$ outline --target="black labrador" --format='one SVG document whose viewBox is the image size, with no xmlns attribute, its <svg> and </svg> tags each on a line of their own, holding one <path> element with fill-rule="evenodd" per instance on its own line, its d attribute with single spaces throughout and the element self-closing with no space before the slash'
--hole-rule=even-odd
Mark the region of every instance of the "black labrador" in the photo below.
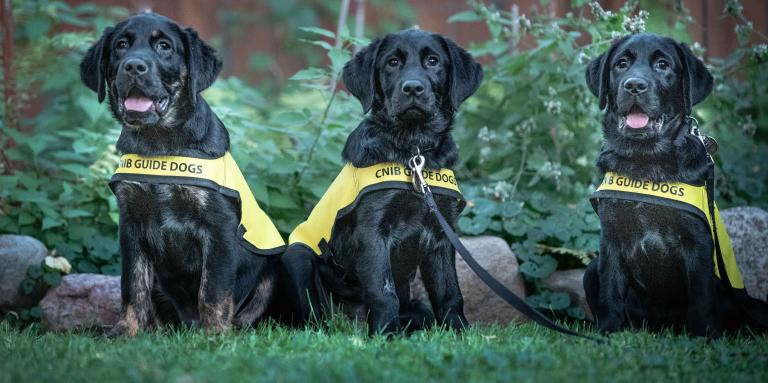
<svg viewBox="0 0 768 383">
<path fill-rule="evenodd" d="M 328 302 L 338 303 L 348 315 L 367 319 L 370 333 L 397 331 L 408 324 L 409 331 L 433 323 L 436 316 L 440 324 L 459 330 L 468 323 L 463 313 L 463 302 L 456 275 L 453 248 L 421 196 L 412 190 L 384 189 L 364 194 L 352 212 L 336 222 L 328 248 L 332 258 L 323 262 L 304 246 L 289 246 L 283 259 L 292 280 L 294 300 L 301 321 L 306 321 L 315 313 L 329 307 Z M 343 67 L 343 81 L 347 88 L 361 103 L 365 112 L 371 112 L 349 136 L 342 154 L 344 161 L 360 168 L 382 163 L 406 164 L 418 150 L 426 157 L 426 168 L 434 170 L 453 167 L 457 160 L 457 147 L 451 135 L 452 122 L 459 105 L 475 92 L 482 80 L 482 67 L 463 49 L 445 37 L 417 29 L 408 29 L 374 40 Z M 409 284 L 419 268 L 435 315 L 420 301 L 411 299 Z M 460 211 L 457 199 L 436 195 L 437 204 L 449 222 L 454 223 Z"/>
<path fill-rule="evenodd" d="M 599 257 L 591 262 L 584 277 L 588 305 L 594 314 L 599 329 L 609 332 L 644 326 L 654 331 L 664 328 L 685 329 L 695 335 L 719 336 L 725 330 L 738 327 L 744 322 L 744 306 L 756 303 L 744 297 L 738 298 L 715 277 L 713 257 L 714 245 L 708 224 L 693 214 L 676 208 L 620 199 L 602 198 L 598 208 L 602 231 Z M 704 100 L 712 91 L 713 79 L 706 67 L 686 46 L 671 39 L 650 34 L 640 34 L 617 39 L 608 50 L 589 64 L 586 73 L 587 84 L 605 110 L 603 125 L 604 142 L 596 164 L 600 173 L 613 172 L 635 179 L 657 182 L 682 182 L 693 185 L 703 185 L 709 165 L 704 145 L 690 131 L 689 115 L 692 106 Z"/>
<path fill-rule="evenodd" d="M 121 181 L 112 186 L 119 203 L 120 248 L 122 259 L 122 317 L 113 330 L 114 335 L 132 335 L 154 323 L 182 323 L 218 331 L 234 326 L 251 326 L 265 311 L 270 301 L 276 276 L 277 258 L 257 256 L 245 250 L 235 239 L 241 213 L 236 201 L 210 189 L 196 186 Z M 201 40 L 193 29 L 184 29 L 168 18 L 152 13 L 143 13 L 131 17 L 105 30 L 102 36 L 87 52 L 81 64 L 81 78 L 86 85 L 98 94 L 99 102 L 108 96 L 112 114 L 123 126 L 117 145 L 117 151 L 149 156 L 172 155 L 208 159 L 222 157 L 230 146 L 228 131 L 199 93 L 211 85 L 223 65 L 212 48 Z"/>
</svg>

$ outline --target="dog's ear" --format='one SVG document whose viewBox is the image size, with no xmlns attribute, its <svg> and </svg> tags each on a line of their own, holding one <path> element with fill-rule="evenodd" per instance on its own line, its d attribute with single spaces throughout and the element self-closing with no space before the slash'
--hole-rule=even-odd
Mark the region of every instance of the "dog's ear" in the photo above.
<svg viewBox="0 0 768 383">
<path fill-rule="evenodd" d="M 458 111 L 459 105 L 477 91 L 483 79 L 483 69 L 466 50 L 457 45 L 453 40 L 439 35 L 433 35 L 440 41 L 444 49 L 449 56 L 450 62 L 448 85 L 449 95 L 451 101 L 451 105 L 454 111 Z"/>
<path fill-rule="evenodd" d="M 89 48 L 80 64 L 80 77 L 84 84 L 98 94 L 98 101 L 101 102 L 105 99 L 106 93 L 106 83 L 109 66 L 110 49 L 113 31 L 113 27 L 107 27 L 104 31 L 99 39 Z"/>
<path fill-rule="evenodd" d="M 608 51 L 603 53 L 588 64 L 585 75 L 587 84 L 590 90 L 595 96 L 599 98 L 599 106 L 601 110 L 605 108 L 607 104 L 608 98 L 610 74 L 610 62 L 617 47 L 627 39 L 627 35 L 614 41 Z"/>
<path fill-rule="evenodd" d="M 197 95 L 202 91 L 211 86 L 214 81 L 222 69 L 222 61 L 217 55 L 215 49 L 210 46 L 200 39 L 196 31 L 191 28 L 187 28 L 181 31 L 181 35 L 185 52 L 186 79 L 189 99 L 192 105 L 195 105 Z"/>
<path fill-rule="evenodd" d="M 702 101 L 712 92 L 713 84 L 713 78 L 703 62 L 695 56 L 686 44 L 677 42 L 676 47 L 678 56 L 680 60 L 682 69 L 681 74 L 681 80 L 683 104 L 684 111 L 687 115 L 691 112 L 692 106 L 697 104 Z"/>
<path fill-rule="evenodd" d="M 376 65 L 379 49 L 385 39 L 377 39 L 361 50 L 349 61 L 344 65 L 342 79 L 344 84 L 351 94 L 355 96 L 361 103 L 365 114 L 373 107 L 374 99 L 379 92 L 376 83 Z"/>
</svg>

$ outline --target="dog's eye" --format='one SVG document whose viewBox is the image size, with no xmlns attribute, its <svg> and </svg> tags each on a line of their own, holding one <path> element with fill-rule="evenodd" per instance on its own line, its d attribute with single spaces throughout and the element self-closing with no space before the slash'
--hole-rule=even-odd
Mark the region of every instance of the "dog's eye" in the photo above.
<svg viewBox="0 0 768 383">
<path fill-rule="evenodd" d="M 629 62 L 627 59 L 623 58 L 617 61 L 615 65 L 615 68 L 620 69 L 627 69 L 629 66 Z"/>
<path fill-rule="evenodd" d="M 118 40 L 115 45 L 115 49 L 124 49 L 128 48 L 128 44 L 127 40 L 123 39 L 119 40 Z"/>
<path fill-rule="evenodd" d="M 426 60 L 426 65 L 429 66 L 435 66 L 439 64 L 439 59 L 435 56 L 428 56 Z"/>
<path fill-rule="evenodd" d="M 665 70 L 669 68 L 669 64 L 666 60 L 662 59 L 661 59 L 656 62 L 656 68 L 660 70 Z"/>
<path fill-rule="evenodd" d="M 399 59 L 392 57 L 394 58 L 390 58 L 387 62 L 387 65 L 391 67 L 396 67 L 398 66 L 400 62 Z"/>
<path fill-rule="evenodd" d="M 171 49 L 171 45 L 168 42 L 164 41 L 158 41 L 156 45 L 156 49 L 159 51 L 167 51 Z"/>
</svg>

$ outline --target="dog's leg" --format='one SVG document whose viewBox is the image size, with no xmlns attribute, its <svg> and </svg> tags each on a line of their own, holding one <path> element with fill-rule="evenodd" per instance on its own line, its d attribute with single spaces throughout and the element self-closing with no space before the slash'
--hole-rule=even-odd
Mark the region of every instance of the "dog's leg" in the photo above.
<svg viewBox="0 0 768 383">
<path fill-rule="evenodd" d="M 717 300 L 721 297 L 717 286 L 719 282 L 714 274 L 711 258 L 707 257 L 703 259 L 698 255 L 690 252 L 683 257 L 687 260 L 686 274 L 687 280 L 687 298 L 688 302 L 687 313 L 687 330 L 694 335 L 718 338 L 723 334 L 725 317 L 719 307 L 730 302 Z M 710 250 L 701 254 L 712 254 L 712 247 L 704 247 Z"/>
<path fill-rule="evenodd" d="M 139 242 L 140 230 L 136 225 L 130 225 L 121 219 L 120 228 L 120 248 L 122 260 L 121 292 L 122 302 L 121 318 L 109 333 L 114 336 L 134 336 L 141 330 L 145 329 L 153 316 L 153 306 L 151 298 L 151 294 L 154 277 L 151 265 L 145 253 L 141 250 Z"/>
<path fill-rule="evenodd" d="M 399 302 L 390 263 L 390 252 L 383 239 L 377 236 L 360 237 L 360 247 L 358 251 L 358 258 L 355 266 L 363 291 L 363 300 L 368 310 L 368 316 L 369 334 L 382 333 L 390 333 L 399 330 Z"/>
<path fill-rule="evenodd" d="M 419 299 L 411 298 L 410 287 L 410 279 L 397 285 L 397 293 L 400 304 L 399 316 L 400 320 L 400 326 L 408 332 L 418 331 L 426 328 L 434 323 L 435 319 L 433 314 L 427 305 Z"/>
<path fill-rule="evenodd" d="M 591 262 L 585 275 L 585 289 L 589 283 L 592 290 L 599 289 L 593 295 L 593 303 L 589 303 L 599 330 L 603 332 L 614 332 L 624 330 L 630 326 L 626 319 L 625 310 L 626 305 L 625 298 L 626 283 L 617 263 L 618 255 L 610 250 L 607 246 L 601 245 L 600 256 Z M 587 290 L 587 300 L 591 296 Z M 592 277 L 596 282 L 592 281 Z"/>
<path fill-rule="evenodd" d="M 322 311 L 322 302 L 317 284 L 317 256 L 309 250 L 303 247 L 291 247 L 280 259 L 281 274 L 285 277 L 279 281 L 290 303 L 293 318 L 289 321 L 298 326 L 305 325 L 313 319 L 317 318 Z"/>
<path fill-rule="evenodd" d="M 434 252 L 423 256 L 419 267 L 436 319 L 439 323 L 445 325 L 454 330 L 461 331 L 467 326 L 468 322 L 463 311 L 463 299 L 458 282 L 455 266 L 455 252 L 447 238 L 440 239 Z"/>
<path fill-rule="evenodd" d="M 198 296 L 198 309 L 202 327 L 214 332 L 222 332 L 228 330 L 231 326 L 234 313 L 234 301 L 233 294 L 235 285 L 237 254 L 237 243 L 224 233 L 214 233 L 208 246 L 203 246 L 203 263 Z"/>
</svg>

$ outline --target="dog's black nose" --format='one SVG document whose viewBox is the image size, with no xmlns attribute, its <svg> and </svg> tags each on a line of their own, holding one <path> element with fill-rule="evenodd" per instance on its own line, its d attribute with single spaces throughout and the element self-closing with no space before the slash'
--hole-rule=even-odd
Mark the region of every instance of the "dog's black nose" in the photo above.
<svg viewBox="0 0 768 383">
<path fill-rule="evenodd" d="M 126 61 L 123 65 L 123 71 L 127 74 L 135 77 L 140 76 L 144 74 L 148 71 L 148 65 L 142 60 L 137 58 L 133 58 Z"/>
<path fill-rule="evenodd" d="M 629 92 L 633 94 L 641 94 L 647 91 L 648 87 L 648 82 L 641 78 L 634 77 L 632 78 L 628 78 L 624 83 L 624 89 Z"/>
<path fill-rule="evenodd" d="M 418 80 L 408 80 L 402 83 L 401 91 L 406 95 L 411 96 L 419 96 L 424 93 L 425 88 L 422 82 Z"/>
</svg>

